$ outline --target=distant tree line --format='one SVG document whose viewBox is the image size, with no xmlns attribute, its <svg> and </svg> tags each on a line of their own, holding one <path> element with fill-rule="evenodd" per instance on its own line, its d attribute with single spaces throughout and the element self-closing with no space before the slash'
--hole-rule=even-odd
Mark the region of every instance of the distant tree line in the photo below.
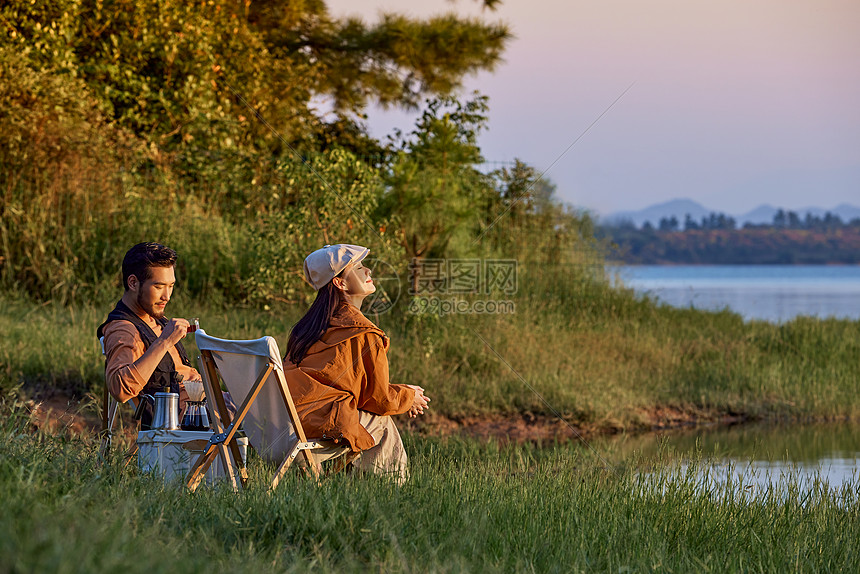
<svg viewBox="0 0 860 574">
<path fill-rule="evenodd" d="M 701 222 L 697 222 L 692 218 L 690 214 L 686 214 L 683 226 L 684 230 L 701 229 L 735 229 L 737 224 L 735 219 L 722 213 L 712 213 L 708 216 L 702 218 Z M 680 225 L 676 216 L 660 218 L 657 229 L 660 231 L 668 232 L 679 231 Z M 652 230 L 654 229 L 651 223 L 647 221 L 643 225 L 643 230 Z"/>
<path fill-rule="evenodd" d="M 648 221 L 639 229 L 630 221 L 608 226 L 601 226 L 597 231 L 610 244 L 611 258 L 633 264 L 860 264 L 860 217 L 844 223 L 838 215 L 827 212 L 822 217 L 808 213 L 802 218 L 797 212 L 779 209 L 770 224 L 746 223 L 739 229 L 735 219 L 722 213 L 712 213 L 698 221 L 687 214 L 682 224 L 675 216 L 661 218 L 656 227 Z"/>
<path fill-rule="evenodd" d="M 837 215 L 827 212 L 822 216 L 818 216 L 808 213 L 802 219 L 795 211 L 785 211 L 781 209 L 774 216 L 771 227 L 782 229 L 803 229 L 821 231 L 832 231 L 848 227 L 860 227 L 860 218 L 855 218 L 846 223 Z M 768 227 L 767 225 L 757 226 L 750 224 L 746 224 L 745 227 Z"/>
<path fill-rule="evenodd" d="M 838 215 L 827 211 L 822 217 L 808 212 L 803 218 L 796 212 L 779 209 L 774 216 L 771 223 L 756 224 L 748 222 L 743 225 L 744 229 L 757 228 L 802 229 L 824 231 L 860 226 L 860 217 L 844 223 Z M 641 229 L 645 231 L 653 231 L 670 232 L 694 230 L 732 230 L 738 228 L 736 219 L 723 213 L 712 212 L 697 222 L 689 213 L 684 217 L 683 227 L 676 216 L 664 217 L 659 220 L 656 227 L 649 221 L 645 222 Z M 607 228 L 617 227 L 626 229 L 635 228 L 635 224 L 628 220 Z"/>
</svg>

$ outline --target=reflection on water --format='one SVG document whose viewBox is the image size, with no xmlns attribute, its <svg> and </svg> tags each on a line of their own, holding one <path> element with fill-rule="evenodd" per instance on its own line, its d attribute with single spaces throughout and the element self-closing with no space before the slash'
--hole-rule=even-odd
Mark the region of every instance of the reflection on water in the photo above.
<svg viewBox="0 0 860 574">
<path fill-rule="evenodd" d="M 724 484 L 730 481 L 740 488 L 754 488 L 763 493 L 792 479 L 803 489 L 813 488 L 818 480 L 835 490 L 846 484 L 857 484 L 860 453 L 860 426 L 846 423 L 827 424 L 789 425 L 750 424 L 716 428 L 703 428 L 665 433 L 608 439 L 594 445 L 600 451 L 605 452 L 614 458 L 640 457 L 644 460 L 672 460 L 684 467 L 685 463 L 694 460 L 707 460 L 711 462 L 706 480 L 709 484 Z"/>
<path fill-rule="evenodd" d="M 717 310 L 728 308 L 747 318 L 779 322 L 789 320 L 799 315 L 860 320 L 860 266 L 725 266 L 625 266 L 610 268 L 610 277 L 640 293 L 648 293 L 673 306 Z"/>
</svg>

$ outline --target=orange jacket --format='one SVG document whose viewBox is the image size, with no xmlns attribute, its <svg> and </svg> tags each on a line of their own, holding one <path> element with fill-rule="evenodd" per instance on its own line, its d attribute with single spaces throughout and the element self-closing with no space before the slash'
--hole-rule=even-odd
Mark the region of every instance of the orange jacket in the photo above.
<svg viewBox="0 0 860 574">
<path fill-rule="evenodd" d="M 106 360 L 105 378 L 108 390 L 116 400 L 123 403 L 138 396 L 147 383 L 134 364 L 145 352 L 146 348 L 135 326 L 130 321 L 116 320 L 106 324 L 104 328 L 104 348 Z M 167 349 L 174 363 L 176 371 L 187 381 L 200 379 L 200 374 L 193 368 L 182 364 L 179 354 L 173 345 Z M 162 328 L 153 320 L 145 318 L 157 336 L 161 334 Z M 180 383 L 180 408 L 184 407 L 187 397 L 184 387 Z"/>
<path fill-rule="evenodd" d="M 389 383 L 387 352 L 389 341 L 383 332 L 363 315 L 357 308 L 344 302 L 336 311 L 329 327 L 317 342 L 312 345 L 298 366 L 286 359 L 284 365 L 286 379 L 300 419 L 308 438 L 322 438 L 347 441 L 354 452 L 375 446 L 375 441 L 359 422 L 359 410 L 382 416 L 406 413 L 412 405 L 415 391 L 407 386 Z"/>
</svg>

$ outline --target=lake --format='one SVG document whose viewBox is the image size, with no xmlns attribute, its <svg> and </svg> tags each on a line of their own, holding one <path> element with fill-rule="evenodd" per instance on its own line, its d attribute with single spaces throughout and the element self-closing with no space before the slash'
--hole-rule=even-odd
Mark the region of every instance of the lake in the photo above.
<svg viewBox="0 0 860 574">
<path fill-rule="evenodd" d="M 803 490 L 824 486 L 837 490 L 846 485 L 856 487 L 858 483 L 858 458 L 860 454 L 860 426 L 843 423 L 819 423 L 803 425 L 746 424 L 729 427 L 716 426 L 634 436 L 610 438 L 596 441 L 594 447 L 611 458 L 628 457 L 635 453 L 644 460 L 669 460 L 681 465 L 682 470 L 688 461 L 698 460 L 699 472 L 706 471 L 708 476 L 700 476 L 703 486 L 729 483 L 751 495 L 763 494 L 772 489 L 784 490 L 787 481 L 791 480 Z"/>
<path fill-rule="evenodd" d="M 617 439 L 594 445 L 608 455 L 636 452 L 646 459 L 672 459 L 685 467 L 687 461 L 707 459 L 704 474 L 699 476 L 705 489 L 710 485 L 731 484 L 749 494 L 764 493 L 774 488 L 783 491 L 789 479 L 802 489 L 815 488 L 821 480 L 835 490 L 846 484 L 856 488 L 860 479 L 857 462 L 860 457 L 860 425 L 840 424 L 743 425 L 727 428 L 701 428 L 662 434 Z M 670 305 L 711 310 L 729 309 L 749 320 L 763 320 L 777 323 L 790 320 L 800 315 L 860 320 L 860 266 L 620 266 L 609 269 L 611 281 L 634 289 L 637 293 L 649 294 Z"/>
<path fill-rule="evenodd" d="M 647 293 L 670 305 L 681 307 L 693 307 L 706 310 L 719 310 L 727 308 L 738 313 L 748 320 L 763 320 L 773 322 L 784 322 L 800 315 L 858 320 L 860 316 L 860 266 L 827 266 L 781 265 L 757 266 L 723 265 L 680 266 L 616 266 L 608 269 L 612 282 L 633 288 L 638 293 Z"/>
</svg>

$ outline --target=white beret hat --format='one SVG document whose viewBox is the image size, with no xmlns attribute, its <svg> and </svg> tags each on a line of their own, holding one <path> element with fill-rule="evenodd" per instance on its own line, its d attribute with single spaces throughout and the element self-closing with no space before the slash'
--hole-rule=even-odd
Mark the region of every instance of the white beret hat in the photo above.
<svg viewBox="0 0 860 574">
<path fill-rule="evenodd" d="M 346 244 L 337 244 L 335 245 L 327 245 L 309 254 L 304 261 L 304 275 L 307 282 L 317 290 L 323 287 L 342 271 L 350 264 L 362 261 L 369 254 L 369 249 L 361 246 Z"/>
</svg>

